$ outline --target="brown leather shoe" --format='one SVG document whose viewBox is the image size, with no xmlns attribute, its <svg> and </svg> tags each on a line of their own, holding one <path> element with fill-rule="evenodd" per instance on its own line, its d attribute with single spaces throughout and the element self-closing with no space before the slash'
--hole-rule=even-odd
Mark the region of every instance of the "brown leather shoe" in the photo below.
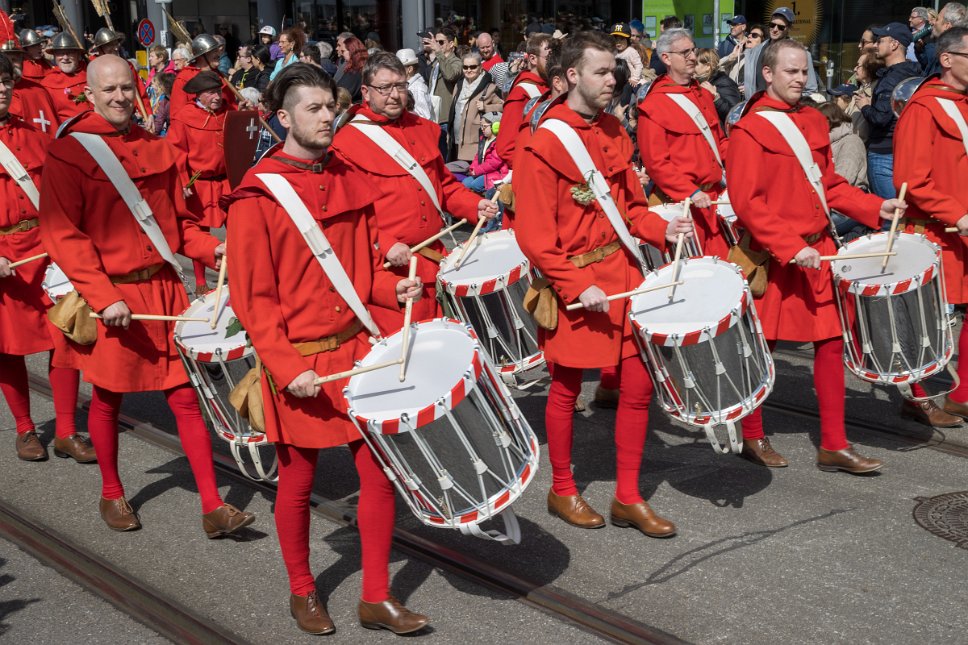
<svg viewBox="0 0 968 645">
<path fill-rule="evenodd" d="M 626 527 L 633 526 L 649 537 L 666 538 L 674 536 L 677 530 L 675 524 L 668 520 L 657 515 L 645 501 L 634 504 L 626 505 L 613 498 L 610 513 L 610 522 L 617 527 Z"/>
<path fill-rule="evenodd" d="M 412 633 L 424 628 L 429 622 L 429 617 L 410 611 L 391 595 L 388 599 L 380 603 L 368 603 L 361 600 L 358 607 L 358 612 L 361 625 L 368 629 L 387 629 L 398 635 Z"/>
<path fill-rule="evenodd" d="M 324 605 L 320 602 L 317 592 L 314 590 L 306 596 L 291 594 L 290 601 L 290 609 L 292 617 L 296 620 L 298 628 L 307 633 L 317 635 L 332 634 L 335 630 L 335 626 Z"/>
<path fill-rule="evenodd" d="M 853 474 L 862 474 L 876 471 L 883 467 L 883 462 L 878 459 L 864 457 L 855 451 L 851 445 L 847 449 L 836 451 L 830 451 L 822 448 L 818 449 L 817 466 L 821 471 L 832 472 L 839 470 Z"/>
<path fill-rule="evenodd" d="M 213 511 L 202 516 L 203 528 L 208 538 L 213 539 L 230 534 L 253 523 L 256 515 L 238 509 L 230 504 L 225 504 Z"/>
<path fill-rule="evenodd" d="M 48 459 L 48 454 L 46 448 L 41 442 L 35 431 L 28 432 L 17 434 L 16 441 L 16 449 L 18 458 L 25 461 L 43 461 Z"/>
<path fill-rule="evenodd" d="M 595 406 L 600 408 L 615 409 L 617 408 L 619 400 L 619 390 L 605 388 L 600 385 L 598 385 L 595 392 L 594 399 Z"/>
<path fill-rule="evenodd" d="M 549 489 L 547 505 L 548 512 L 553 515 L 576 527 L 589 529 L 602 528 L 605 524 L 604 517 L 598 513 L 588 505 L 581 495 L 559 496 Z"/>
<path fill-rule="evenodd" d="M 756 439 L 743 439 L 743 446 L 740 456 L 754 463 L 770 468 L 782 468 L 788 466 L 788 462 L 782 455 L 775 451 L 766 437 Z"/>
<path fill-rule="evenodd" d="M 918 401 L 904 400 L 900 409 L 900 417 L 911 419 L 927 426 L 939 428 L 948 428 L 962 426 L 962 418 L 946 412 L 932 400 L 924 401 Z"/>
<path fill-rule="evenodd" d="M 116 531 L 130 531 L 140 529 L 142 525 L 137 515 L 124 497 L 111 500 L 106 499 L 102 497 L 99 504 L 100 515 L 109 528 Z"/>
<path fill-rule="evenodd" d="M 53 444 L 54 451 L 54 455 L 60 458 L 66 458 L 70 457 L 79 463 L 91 463 L 97 460 L 96 454 L 92 445 L 88 439 L 76 433 L 66 438 L 55 437 Z"/>
<path fill-rule="evenodd" d="M 943 408 L 944 412 L 964 418 L 968 419 L 968 403 L 960 403 L 952 400 L 949 395 L 946 399 Z"/>
</svg>

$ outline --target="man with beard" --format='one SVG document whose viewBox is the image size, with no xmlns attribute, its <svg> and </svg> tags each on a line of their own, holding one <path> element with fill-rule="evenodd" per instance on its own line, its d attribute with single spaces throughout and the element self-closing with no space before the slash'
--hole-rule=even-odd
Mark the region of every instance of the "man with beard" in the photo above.
<svg viewBox="0 0 968 645">
<path fill-rule="evenodd" d="M 40 83 L 46 75 L 52 72 L 54 68 L 44 55 L 44 42 L 34 29 L 25 28 L 20 31 L 19 36 L 25 52 L 25 58 L 23 68 L 23 76 L 35 82 Z"/>
<path fill-rule="evenodd" d="M 571 37 L 562 46 L 561 61 L 570 91 L 547 108 L 519 158 L 515 171 L 515 183 L 526 181 L 527 190 L 517 187 L 515 228 L 522 251 L 549 282 L 557 301 L 557 329 L 539 331 L 539 342 L 550 365 L 552 377 L 545 417 L 553 484 L 547 502 L 549 512 L 576 527 L 590 529 L 604 526 L 604 518 L 590 507 L 578 492 L 571 466 L 573 410 L 581 388 L 583 371 L 619 365 L 620 392 L 615 423 L 616 465 L 616 489 L 611 508 L 611 522 L 618 526 L 633 526 L 651 537 L 670 537 L 677 531 L 673 523 L 656 515 L 640 494 L 638 483 L 653 385 L 634 343 L 628 314 L 629 298 L 608 302 L 607 295 L 629 291 L 640 285 L 643 277 L 637 258 L 619 242 L 629 234 L 615 227 L 596 202 L 579 200 L 574 189 L 589 181 L 573 160 L 568 147 L 546 124 L 555 120 L 557 127 L 568 128 L 577 136 L 608 185 L 620 217 L 628 222 L 631 234 L 662 248 L 679 233 L 691 235 L 692 223 L 681 216 L 670 222 L 649 211 L 639 181 L 629 162 L 634 147 L 618 119 L 603 112 L 615 91 L 615 61 L 610 40 L 598 32 L 582 32 Z M 582 303 L 583 309 L 568 312 L 566 304 Z"/>
<path fill-rule="evenodd" d="M 513 169 L 517 137 L 523 118 L 524 109 L 530 100 L 540 96 L 548 90 L 546 75 L 546 65 L 552 38 L 546 34 L 537 34 L 528 38 L 526 56 L 529 68 L 519 73 L 505 99 L 501 122 L 501 126 L 495 145 L 499 156 Z"/>
<path fill-rule="evenodd" d="M 22 76 L 22 66 L 24 62 L 25 52 L 17 46 L 15 42 L 11 40 L 0 45 L 0 51 L 7 56 L 12 65 L 15 84 L 9 109 L 10 113 L 19 116 L 30 126 L 53 138 L 60 123 L 55 106 L 47 90 L 40 84 Z"/>
<path fill-rule="evenodd" d="M 132 320 L 132 308 L 136 313 L 174 316 L 189 306 L 180 278 L 175 252 L 215 265 L 225 246 L 199 229 L 185 205 L 176 151 L 167 142 L 131 125 L 135 89 L 127 62 L 108 54 L 90 63 L 85 93 L 94 111 L 79 116 L 61 129 L 59 137 L 49 145 L 41 190 L 42 240 L 52 260 L 59 265 L 91 309 L 101 315 L 94 344 L 68 343 L 69 351 L 94 389 L 87 424 L 103 480 L 99 508 L 104 523 L 114 531 L 130 531 L 142 527 L 136 512 L 126 500 L 118 469 L 118 418 L 124 393 L 162 390 L 174 415 L 181 443 L 190 464 L 201 499 L 203 530 L 210 539 L 230 534 L 253 522 L 254 516 L 223 502 L 216 483 L 210 434 L 200 411 L 198 400 L 172 339 L 173 322 Z"/>
<path fill-rule="evenodd" d="M 188 207 L 197 217 L 197 224 L 204 229 L 221 228 L 225 221 L 225 214 L 218 202 L 230 189 L 227 177 L 223 132 L 227 112 L 222 93 L 222 81 L 215 71 L 203 71 L 184 84 L 184 92 L 195 97 L 193 105 L 172 115 L 167 137 L 169 142 L 187 157 L 187 176 L 183 178 L 186 185 L 191 182 L 190 193 L 186 199 Z M 204 263 L 196 260 L 194 266 L 196 294 L 202 294 L 208 290 Z"/>
<path fill-rule="evenodd" d="M 751 248 L 769 252 L 768 283 L 765 293 L 755 301 L 766 339 L 772 350 L 778 340 L 814 343 L 814 383 L 820 411 L 820 443 L 816 464 L 822 470 L 861 474 L 881 469 L 881 460 L 863 457 L 847 442 L 844 424 L 845 390 L 842 329 L 834 294 L 830 264 L 821 261 L 819 256 L 835 254 L 837 249 L 831 234 L 827 206 L 870 227 L 879 228 L 881 219 L 892 219 L 895 208 L 904 210 L 907 206 L 898 199 L 886 200 L 851 186 L 834 171 L 828 125 L 822 113 L 799 105 L 809 77 L 809 60 L 804 46 L 791 39 L 781 39 L 766 51 L 761 62 L 767 89 L 751 98 L 744 117 L 732 129 L 726 163 L 730 198 L 740 224 L 752 234 Z M 763 432 L 762 407 L 743 419 L 744 452 L 754 444 L 757 454 L 770 453 L 771 459 L 756 462 L 769 467 L 784 467 L 788 463 L 773 450 Z M 813 161 L 809 177 L 793 150 L 808 147 Z"/>
<path fill-rule="evenodd" d="M 407 83 L 404 67 L 392 52 L 378 52 L 369 58 L 362 72 L 364 104 L 350 109 L 350 121 L 336 133 L 332 148 L 337 155 L 369 176 L 369 195 L 374 204 L 377 221 L 379 249 L 399 276 L 406 275 L 411 255 L 410 247 L 432 236 L 440 230 L 442 211 L 475 224 L 479 217 L 493 218 L 497 213 L 497 206 L 462 186 L 446 167 L 437 147 L 439 129 L 437 125 L 406 111 Z M 424 299 L 413 307 L 413 321 L 431 319 L 439 315 L 435 294 L 435 281 L 444 247 L 439 241 L 418 251 L 417 273 L 424 285 Z M 402 326 L 403 314 L 398 308 L 377 307 L 374 312 L 377 323 L 386 333 L 392 333 Z M 404 167 L 398 160 L 408 157 L 417 162 L 414 168 Z"/>
<path fill-rule="evenodd" d="M 291 614 L 301 630 L 314 634 L 328 634 L 336 630 L 317 593 L 309 559 L 310 496 L 320 449 L 349 444 L 360 480 L 358 512 L 363 577 L 358 613 L 363 627 L 388 629 L 398 634 L 414 632 L 428 624 L 427 617 L 409 611 L 390 594 L 388 567 L 394 519 L 394 487 L 348 417 L 342 391 L 347 379 L 316 385 L 316 377 L 347 370 L 368 353 L 370 334 L 377 331 L 363 303 L 396 308 L 408 297 L 420 298 L 421 282 L 402 279 L 382 269 L 382 256 L 374 250 L 377 237 L 369 186 L 371 180 L 326 150 L 332 141 L 336 85 L 323 70 L 300 62 L 282 70 L 271 86 L 269 101 L 288 133 L 284 144 L 274 147 L 244 178 L 240 187 L 223 201 L 228 208 L 229 270 L 233 307 L 266 368 L 261 380 L 268 438 L 276 444 L 279 457 L 279 477 L 275 516 L 281 551 L 289 577 Z M 276 182 L 293 191 L 292 197 L 308 209 L 350 281 L 350 288 L 343 288 L 322 267 L 291 218 Z"/>
<path fill-rule="evenodd" d="M 85 50 L 69 32 L 63 32 L 55 36 L 47 51 L 53 55 L 56 68 L 44 77 L 41 83 L 49 94 L 57 112 L 58 121 L 63 122 L 81 113 L 92 109 L 86 96 L 85 89 L 87 82 L 86 73 Z"/>
<path fill-rule="evenodd" d="M 170 111 L 171 117 L 175 117 L 181 110 L 191 107 L 195 101 L 195 96 L 185 91 L 185 85 L 192 79 L 203 71 L 211 71 L 221 76 L 218 71 L 223 47 L 214 37 L 208 34 L 201 34 L 193 40 L 192 45 L 193 57 L 189 63 L 177 73 L 170 98 Z M 235 95 L 223 80 L 222 95 L 227 109 L 237 109 L 237 103 Z"/>
</svg>

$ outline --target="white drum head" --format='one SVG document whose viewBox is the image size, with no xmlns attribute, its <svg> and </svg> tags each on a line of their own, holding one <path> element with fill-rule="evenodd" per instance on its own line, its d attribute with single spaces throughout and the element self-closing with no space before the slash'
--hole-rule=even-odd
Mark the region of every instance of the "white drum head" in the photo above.
<svg viewBox="0 0 968 645">
<path fill-rule="evenodd" d="M 439 401 L 453 397 L 454 405 L 470 392 L 476 382 L 481 366 L 478 344 L 465 324 L 453 320 L 438 319 L 416 324 L 411 327 L 409 354 L 405 381 L 400 382 L 398 365 L 353 376 L 344 391 L 350 413 L 363 423 L 372 422 L 379 425 L 406 419 L 398 428 L 402 431 L 432 422 L 438 415 L 433 406 Z M 402 350 L 402 330 L 374 345 L 366 357 L 360 361 L 361 367 L 393 361 L 400 358 Z M 452 408 L 448 399 L 446 409 Z"/>
<path fill-rule="evenodd" d="M 668 337 L 693 333 L 712 328 L 714 333 L 723 320 L 743 307 L 746 285 L 737 266 L 713 257 L 683 259 L 680 280 L 684 282 L 676 288 L 674 299 L 669 301 L 671 289 L 663 289 L 631 297 L 630 318 L 648 337 L 657 336 Z M 671 283 L 675 265 L 670 264 L 647 276 L 640 288 L 645 288 Z"/>
<path fill-rule="evenodd" d="M 50 300 L 55 303 L 62 297 L 74 290 L 73 285 L 57 264 L 52 262 L 45 270 L 44 279 L 42 283 L 42 287 Z"/>
<path fill-rule="evenodd" d="M 835 281 L 848 281 L 850 290 L 860 293 L 865 291 L 881 290 L 909 281 L 916 280 L 918 284 L 911 284 L 915 288 L 930 269 L 935 276 L 940 263 L 939 256 L 939 247 L 922 236 L 905 233 L 897 233 L 893 248 L 898 254 L 890 258 L 886 271 L 882 272 L 883 257 L 840 260 L 831 263 Z M 847 244 L 839 250 L 838 255 L 882 252 L 886 250 L 889 233 L 881 232 L 859 238 Z M 908 290 L 899 285 L 899 290 L 891 290 L 896 293 Z"/>
<path fill-rule="evenodd" d="M 676 202 L 674 203 L 665 203 L 657 205 L 650 205 L 648 209 L 659 215 L 664 219 L 671 222 L 675 217 L 683 215 L 683 202 Z"/>
<path fill-rule="evenodd" d="M 468 252 L 459 268 L 454 267 L 465 245 L 460 245 L 441 261 L 438 279 L 447 291 L 456 295 L 480 295 L 498 290 L 519 280 L 529 269 L 529 262 L 520 249 L 512 230 L 501 230 L 481 235 Z"/>
<path fill-rule="evenodd" d="M 209 322 L 177 322 L 174 331 L 174 341 L 199 362 L 210 362 L 218 356 L 224 361 L 235 360 L 249 355 L 253 351 L 248 335 L 231 308 L 229 286 L 225 285 L 222 291 L 216 327 L 212 329 Z M 188 317 L 193 317 L 210 319 L 213 314 L 215 306 L 215 292 L 213 291 L 195 300 L 182 315 Z"/>
</svg>

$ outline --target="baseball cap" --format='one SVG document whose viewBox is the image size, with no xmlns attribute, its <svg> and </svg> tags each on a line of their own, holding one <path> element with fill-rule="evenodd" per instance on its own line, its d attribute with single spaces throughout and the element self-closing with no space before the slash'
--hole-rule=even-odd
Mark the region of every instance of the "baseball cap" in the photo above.
<svg viewBox="0 0 968 645">
<path fill-rule="evenodd" d="M 615 23 L 612 28 L 610 35 L 614 36 L 618 36 L 627 38 L 631 38 L 631 31 L 627 24 L 623 23 Z"/>
<path fill-rule="evenodd" d="M 795 20 L 795 16 L 793 12 L 790 8 L 786 7 L 778 7 L 771 15 L 771 17 L 775 16 L 779 16 L 785 19 L 789 24 L 793 24 Z"/>
<path fill-rule="evenodd" d="M 885 37 L 889 37 L 896 40 L 905 48 L 912 43 L 912 34 L 910 28 L 906 25 L 896 22 L 892 22 L 880 27 L 874 28 L 871 30 L 875 38 Z"/>
<path fill-rule="evenodd" d="M 858 89 L 856 85 L 850 84 L 842 84 L 837 86 L 830 89 L 828 93 L 832 96 L 848 96 L 854 94 Z"/>
<path fill-rule="evenodd" d="M 260 29 L 258 33 L 268 35 L 275 37 L 276 35 L 276 29 L 271 26 L 265 26 Z"/>
<path fill-rule="evenodd" d="M 727 25 L 728 24 L 733 26 L 741 24 L 745 25 L 749 23 L 746 17 L 742 15 L 736 15 L 731 19 L 727 21 Z"/>
</svg>

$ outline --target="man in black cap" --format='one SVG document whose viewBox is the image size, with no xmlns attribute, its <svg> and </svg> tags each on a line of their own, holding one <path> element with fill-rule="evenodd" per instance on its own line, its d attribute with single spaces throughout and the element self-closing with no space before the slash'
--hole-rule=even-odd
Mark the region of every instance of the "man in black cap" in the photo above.
<svg viewBox="0 0 968 645">
<path fill-rule="evenodd" d="M 779 7 L 772 13 L 768 28 L 768 39 L 763 43 L 748 52 L 745 68 L 744 89 L 744 95 L 749 98 L 758 92 L 765 91 L 767 83 L 764 78 L 761 64 L 762 56 L 766 49 L 775 43 L 791 37 L 795 19 L 795 13 L 788 7 Z M 803 90 L 803 95 L 807 96 L 818 92 L 819 87 L 817 75 L 813 63 L 812 57 L 808 50 L 807 55 L 807 63 L 808 75 L 807 82 Z"/>
<path fill-rule="evenodd" d="M 726 22 L 730 25 L 730 32 L 719 44 L 717 48 L 717 53 L 721 59 L 727 56 L 739 45 L 745 40 L 745 32 L 748 22 L 745 16 L 741 15 L 737 15 Z"/>
</svg>

